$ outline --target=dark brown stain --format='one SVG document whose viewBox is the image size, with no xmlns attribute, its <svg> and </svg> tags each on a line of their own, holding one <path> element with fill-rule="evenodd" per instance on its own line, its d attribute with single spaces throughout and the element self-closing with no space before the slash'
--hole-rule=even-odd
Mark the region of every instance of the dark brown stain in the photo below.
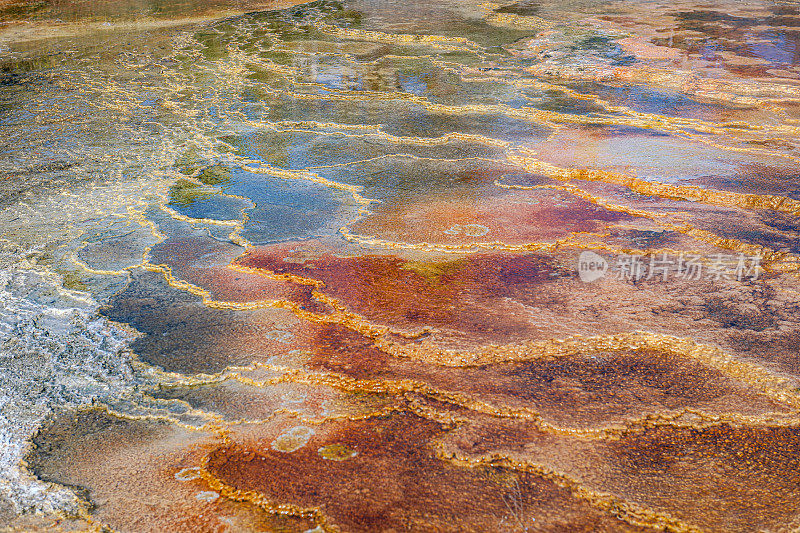
<svg viewBox="0 0 800 533">
<path fill-rule="evenodd" d="M 344 531 L 523 531 L 525 527 L 546 531 L 633 531 L 637 530 L 593 508 L 548 480 L 502 468 L 460 467 L 438 459 L 432 447 L 434 439 L 445 431 L 439 424 L 410 414 L 395 415 L 359 421 L 338 421 L 325 424 L 324 436 L 314 435 L 305 447 L 288 454 L 273 450 L 267 440 L 221 447 L 209 454 L 207 469 L 229 486 L 262 494 L 275 503 L 291 503 L 306 508 L 316 507 Z M 358 452 L 354 457 L 341 461 L 324 460 L 317 450 L 334 443 Z"/>
</svg>

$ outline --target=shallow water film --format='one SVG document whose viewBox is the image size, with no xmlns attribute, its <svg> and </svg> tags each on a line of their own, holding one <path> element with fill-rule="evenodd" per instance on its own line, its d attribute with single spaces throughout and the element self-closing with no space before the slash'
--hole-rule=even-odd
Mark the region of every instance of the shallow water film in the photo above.
<svg viewBox="0 0 800 533">
<path fill-rule="evenodd" d="M 496 532 L 795 531 L 800 526 L 800 5 L 790 1 L 637 1 L 321 0 L 309 3 L 3 0 L 0 7 L 0 529 L 6 531 L 221 532 Z"/>
</svg>

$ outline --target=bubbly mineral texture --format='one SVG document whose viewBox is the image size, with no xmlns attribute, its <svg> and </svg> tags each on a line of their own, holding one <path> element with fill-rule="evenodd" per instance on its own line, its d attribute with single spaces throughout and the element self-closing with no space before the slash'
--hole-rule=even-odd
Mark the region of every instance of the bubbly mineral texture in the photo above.
<svg viewBox="0 0 800 533">
<path fill-rule="evenodd" d="M 0 2 L 0 531 L 239 532 L 794 531 L 800 526 L 800 8 L 790 2 L 714 0 L 661 2 L 360 0 L 268 3 L 224 0 Z"/>
</svg>

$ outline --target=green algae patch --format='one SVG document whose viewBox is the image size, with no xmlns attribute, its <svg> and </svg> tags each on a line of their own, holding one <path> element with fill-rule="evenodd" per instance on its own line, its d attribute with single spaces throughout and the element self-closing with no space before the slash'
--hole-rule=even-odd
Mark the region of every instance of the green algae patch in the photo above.
<svg viewBox="0 0 800 533">
<path fill-rule="evenodd" d="M 88 291 L 88 287 L 79 274 L 73 271 L 57 270 L 58 274 L 60 274 L 62 278 L 62 286 L 67 289 L 72 290 L 85 292 Z"/>
<path fill-rule="evenodd" d="M 196 178 L 205 185 L 217 185 L 229 182 L 231 178 L 231 169 L 225 166 L 220 165 L 216 165 L 204 169 Z"/>
<path fill-rule="evenodd" d="M 203 167 L 204 163 L 198 152 L 197 148 L 193 147 L 187 150 L 175 161 L 174 166 L 181 172 L 188 175 L 192 174 Z"/>
<path fill-rule="evenodd" d="M 355 457 L 358 452 L 342 444 L 332 444 L 319 448 L 318 453 L 323 459 L 335 461 L 343 461 Z"/>
<path fill-rule="evenodd" d="M 215 194 L 215 192 L 205 188 L 201 185 L 186 179 L 179 179 L 170 189 L 170 205 L 188 206 L 199 200 L 207 199 Z"/>
<path fill-rule="evenodd" d="M 359 27 L 362 25 L 363 13 L 359 11 L 348 9 L 334 12 L 325 17 L 325 20 L 329 22 L 336 23 L 346 26 Z"/>
</svg>

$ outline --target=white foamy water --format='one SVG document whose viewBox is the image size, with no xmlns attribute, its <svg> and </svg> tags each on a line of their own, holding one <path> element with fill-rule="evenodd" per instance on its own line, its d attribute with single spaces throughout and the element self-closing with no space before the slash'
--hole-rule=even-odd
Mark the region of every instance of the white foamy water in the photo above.
<svg viewBox="0 0 800 533">
<path fill-rule="evenodd" d="M 86 295 L 65 290 L 56 276 L 26 264 L 20 254 L 5 253 L 0 262 L 0 495 L 14 505 L 17 512 L 36 510 L 51 512 L 58 510 L 77 511 L 80 503 L 71 491 L 38 480 L 25 470 L 21 463 L 32 436 L 47 417 L 56 411 L 118 396 L 130 389 L 134 377 L 125 348 L 130 335 L 97 314 L 98 304 Z"/>
<path fill-rule="evenodd" d="M 137 124 L 118 128 L 118 136 L 106 132 L 102 142 L 97 142 L 98 128 L 88 122 L 73 129 L 70 143 L 30 129 L 18 128 L 19 141 L 33 147 L 45 141 L 49 150 L 29 150 L 23 158 L 5 157 L 0 166 L 20 185 L 21 195 L 0 208 L 0 395 L 0 505 L 13 508 L 17 514 L 30 512 L 80 514 L 86 503 L 67 488 L 37 479 L 26 467 L 24 459 L 38 430 L 55 415 L 99 402 L 110 402 L 130 395 L 138 382 L 127 347 L 136 333 L 115 324 L 99 314 L 103 299 L 123 287 L 127 280 L 126 272 L 92 274 L 84 270 L 77 256 L 86 243 L 107 233 L 127 235 L 133 264 L 141 260 L 143 252 L 158 239 L 146 226 L 138 223 L 138 211 L 160 198 L 171 179 L 158 170 L 171 155 L 162 138 L 140 143 L 136 152 L 128 153 L 119 150 L 139 133 Z M 16 108 L 17 115 L 42 114 L 43 101 L 33 98 Z M 71 163 L 52 166 L 57 179 L 42 181 L 42 162 L 55 159 Z M 87 93 L 76 90 L 70 98 L 82 99 Z"/>
</svg>

